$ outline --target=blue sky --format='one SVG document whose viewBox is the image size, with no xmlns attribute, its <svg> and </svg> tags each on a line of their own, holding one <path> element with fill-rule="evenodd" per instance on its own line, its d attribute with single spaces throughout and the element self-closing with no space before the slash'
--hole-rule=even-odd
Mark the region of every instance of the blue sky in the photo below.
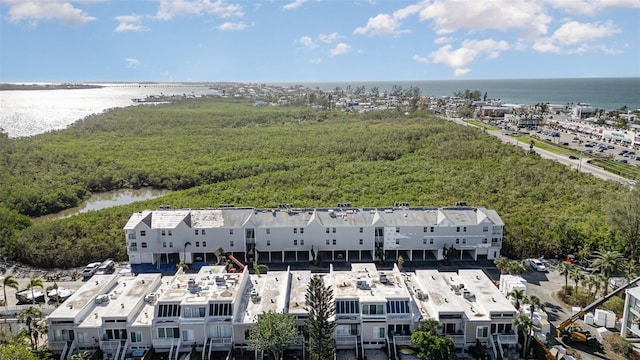
<svg viewBox="0 0 640 360">
<path fill-rule="evenodd" d="M 340 1 L 297 0 L 269 1 L 174 0 L 0 0 L 0 81 L 228 81 L 251 82 L 495 79 L 590 77 L 640 77 L 640 0 L 516 0 Z"/>
</svg>

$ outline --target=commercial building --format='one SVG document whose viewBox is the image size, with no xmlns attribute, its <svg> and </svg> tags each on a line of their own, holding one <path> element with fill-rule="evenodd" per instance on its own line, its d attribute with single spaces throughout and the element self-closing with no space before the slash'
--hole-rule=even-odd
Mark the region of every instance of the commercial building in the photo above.
<svg viewBox="0 0 640 360">
<path fill-rule="evenodd" d="M 431 207 L 413 207 L 400 203 L 392 207 L 374 208 L 354 208 L 347 204 L 339 204 L 334 208 L 294 208 L 286 204 L 272 209 L 242 208 L 227 206 L 214 209 L 171 209 L 167 207 L 155 211 L 149 210 L 133 214 L 124 228 L 129 259 L 135 272 L 154 267 L 160 269 L 166 264 L 175 264 L 182 261 L 188 264 L 206 264 L 219 263 L 221 253 L 228 253 L 243 263 L 283 263 L 308 262 L 316 257 L 329 262 L 351 262 L 394 261 L 401 256 L 407 261 L 442 260 L 446 255 L 476 260 L 483 259 L 493 260 L 499 257 L 502 244 L 504 224 L 496 211 L 480 207 L 461 206 L 437 208 Z"/>
<path fill-rule="evenodd" d="M 188 352 L 200 352 L 203 359 L 212 359 L 239 349 L 251 351 L 248 345 L 249 328 L 261 314 L 271 311 L 292 314 L 302 330 L 308 315 L 305 305 L 305 296 L 312 273 L 307 270 L 269 271 L 265 274 L 250 274 L 247 267 L 242 272 L 228 273 L 226 266 L 203 266 L 197 273 L 185 273 L 180 270 L 173 276 L 163 276 L 159 274 L 121 275 L 96 275 L 47 318 L 49 329 L 49 345 L 54 353 L 64 360 L 79 351 L 101 350 L 108 359 L 125 359 L 151 351 L 164 354 L 165 358 L 175 359 Z M 336 348 L 354 351 L 354 359 L 365 355 L 369 349 L 391 349 L 410 343 L 410 333 L 425 319 L 434 319 L 443 324 L 442 333 L 452 338 L 457 348 L 466 349 L 480 343 L 497 355 L 504 346 L 513 346 L 517 341 L 512 323 L 518 312 L 482 270 L 459 270 L 455 272 L 440 272 L 436 270 L 418 270 L 414 272 L 403 272 L 396 266 L 391 270 L 379 270 L 372 263 L 359 263 L 344 271 L 336 271 L 331 267 L 329 273 L 321 274 L 325 284 L 333 290 L 334 296 L 336 329 L 333 337 Z M 304 352 L 304 338 L 302 334 L 292 349 Z"/>
</svg>

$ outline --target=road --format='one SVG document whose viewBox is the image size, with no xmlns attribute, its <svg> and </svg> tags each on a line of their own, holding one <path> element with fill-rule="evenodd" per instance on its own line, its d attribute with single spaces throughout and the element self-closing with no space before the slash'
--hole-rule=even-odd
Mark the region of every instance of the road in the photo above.
<svg viewBox="0 0 640 360">
<path fill-rule="evenodd" d="M 582 157 L 576 160 L 570 159 L 565 155 L 561 155 L 535 147 L 535 143 L 534 145 L 535 151 L 543 158 L 553 160 L 585 173 L 591 174 L 601 179 L 615 181 L 629 186 L 629 180 L 623 177 L 609 172 L 601 168 L 592 165 L 587 162 L 591 159 L 587 157 Z M 503 133 L 503 130 L 487 130 L 488 134 L 495 136 L 500 139 L 503 143 L 512 144 L 520 147 L 528 151 L 530 147 L 529 142 L 521 142 L 516 138 L 507 135 Z M 446 118 L 449 120 L 465 126 L 473 126 L 466 122 L 460 118 Z M 569 142 L 569 137 L 573 137 L 573 135 L 565 134 L 562 135 L 568 139 L 559 140 Z"/>
</svg>

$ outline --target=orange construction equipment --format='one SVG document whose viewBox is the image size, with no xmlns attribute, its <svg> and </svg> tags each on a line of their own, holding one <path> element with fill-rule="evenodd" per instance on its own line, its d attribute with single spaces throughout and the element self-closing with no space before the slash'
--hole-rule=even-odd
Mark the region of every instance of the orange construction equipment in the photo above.
<svg viewBox="0 0 640 360">
<path fill-rule="evenodd" d="M 225 252 L 223 248 L 220 248 L 215 251 L 214 252 L 215 255 L 219 257 L 223 256 L 232 261 L 239 269 L 239 271 L 235 267 L 231 267 L 228 271 L 234 273 L 236 272 L 243 272 L 246 266 L 243 264 L 232 255 L 229 253 Z"/>
</svg>

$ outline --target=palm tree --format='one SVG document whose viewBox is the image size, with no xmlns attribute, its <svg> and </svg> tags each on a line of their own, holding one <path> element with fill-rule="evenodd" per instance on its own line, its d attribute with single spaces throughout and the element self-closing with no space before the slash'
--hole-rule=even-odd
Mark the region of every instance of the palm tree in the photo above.
<svg viewBox="0 0 640 360">
<path fill-rule="evenodd" d="M 622 257 L 621 253 L 614 251 L 598 251 L 594 260 L 592 264 L 594 268 L 599 270 L 599 271 L 604 277 L 605 282 L 605 286 L 604 295 L 606 296 L 608 293 L 608 286 L 609 280 L 612 274 L 618 271 Z"/>
<path fill-rule="evenodd" d="M 623 262 L 622 267 L 622 269 L 625 275 L 625 279 L 630 282 L 631 281 L 640 275 L 640 265 L 634 260 L 632 260 L 628 262 Z"/>
<path fill-rule="evenodd" d="M 515 289 L 508 293 L 509 297 L 510 295 L 515 301 L 515 306 L 518 311 L 520 310 L 520 306 L 521 302 L 525 299 L 525 290 L 523 289 Z"/>
<path fill-rule="evenodd" d="M 522 303 L 529 304 L 530 308 L 530 318 L 533 319 L 534 313 L 536 308 L 541 310 L 543 307 L 543 305 L 539 297 L 535 296 L 536 295 L 532 295 L 527 297 L 526 296 Z"/>
<path fill-rule="evenodd" d="M 565 282 L 564 291 L 566 294 L 566 290 L 568 286 L 568 276 L 571 270 L 574 266 L 574 265 L 566 261 L 563 261 L 558 265 L 557 270 L 558 272 L 565 277 Z"/>
<path fill-rule="evenodd" d="M 500 256 L 500 257 L 494 260 L 494 264 L 495 264 L 497 269 L 503 274 L 507 273 L 507 268 L 509 261 L 509 259 L 503 256 Z"/>
<path fill-rule="evenodd" d="M 43 312 L 39 307 L 31 306 L 26 309 L 22 310 L 19 314 L 18 321 L 25 324 L 27 328 L 26 331 L 31 343 L 32 348 L 35 350 L 37 346 L 37 338 L 34 342 L 34 321 L 43 318 Z"/>
<path fill-rule="evenodd" d="M 5 307 L 9 305 L 8 304 L 6 290 L 7 287 L 13 288 L 17 291 L 19 288 L 19 284 L 18 282 L 13 275 L 7 275 L 3 280 L 3 287 L 4 297 Z"/>
<path fill-rule="evenodd" d="M 592 290 L 595 286 L 597 284 L 595 283 L 601 281 L 593 274 L 588 274 L 583 281 L 583 287 L 587 287 L 587 291 L 590 296 L 594 294 Z"/>
<path fill-rule="evenodd" d="M 531 335 L 531 331 L 533 326 L 532 320 L 525 314 L 520 314 L 514 321 L 514 325 L 518 330 L 520 332 L 524 335 L 523 348 L 523 358 L 527 359 L 527 353 L 529 340 Z"/>
<path fill-rule="evenodd" d="M 31 278 L 29 283 L 26 288 L 31 290 L 32 298 L 32 304 L 35 305 L 36 301 L 36 299 L 34 291 L 34 287 L 40 287 L 44 292 L 44 284 L 42 280 L 43 279 L 35 278 Z M 45 303 L 46 301 L 46 296 L 45 298 Z"/>
<path fill-rule="evenodd" d="M 598 296 L 598 294 L 600 290 L 603 285 L 604 284 L 606 288 L 605 277 L 601 274 L 593 274 L 594 288 L 594 292 L 596 299 Z"/>
<path fill-rule="evenodd" d="M 575 282 L 574 293 L 574 299 L 577 299 L 578 291 L 578 283 L 584 280 L 585 276 L 581 269 L 577 267 L 573 267 L 569 273 L 569 277 Z"/>
</svg>

